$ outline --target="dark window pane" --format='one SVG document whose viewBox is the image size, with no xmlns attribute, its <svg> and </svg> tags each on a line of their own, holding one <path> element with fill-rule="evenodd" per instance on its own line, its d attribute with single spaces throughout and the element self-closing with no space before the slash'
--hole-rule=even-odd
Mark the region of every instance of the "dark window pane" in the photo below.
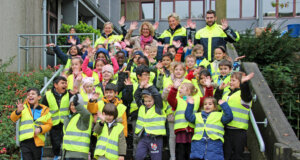
<svg viewBox="0 0 300 160">
<path fill-rule="evenodd" d="M 255 13 L 254 14 L 255 10 L 255 0 L 243 0 L 242 3 L 242 17 L 254 17 Z"/>
<path fill-rule="evenodd" d="M 131 1 L 127 0 L 126 17 L 127 20 L 139 20 L 139 1 Z"/>
<path fill-rule="evenodd" d="M 191 1 L 191 18 L 198 19 L 203 18 L 203 1 Z"/>
<path fill-rule="evenodd" d="M 238 0 L 227 0 L 226 10 L 227 18 L 239 18 L 240 16 L 240 1 Z"/>
</svg>

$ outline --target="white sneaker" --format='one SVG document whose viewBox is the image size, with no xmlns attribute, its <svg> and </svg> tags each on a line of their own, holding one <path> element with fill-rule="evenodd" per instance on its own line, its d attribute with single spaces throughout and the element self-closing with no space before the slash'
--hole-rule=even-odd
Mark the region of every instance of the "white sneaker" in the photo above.
<svg viewBox="0 0 300 160">
<path fill-rule="evenodd" d="M 53 160 L 61 160 L 61 156 L 55 156 Z"/>
</svg>

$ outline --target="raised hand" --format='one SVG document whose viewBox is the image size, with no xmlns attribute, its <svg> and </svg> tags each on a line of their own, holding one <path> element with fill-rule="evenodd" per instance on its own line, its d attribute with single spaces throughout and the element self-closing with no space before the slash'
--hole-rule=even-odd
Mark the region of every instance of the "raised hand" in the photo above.
<svg viewBox="0 0 300 160">
<path fill-rule="evenodd" d="M 127 78 L 127 80 L 126 78 L 124 84 L 127 85 L 125 86 L 132 85 L 132 83 L 130 77 Z"/>
<path fill-rule="evenodd" d="M 155 22 L 153 25 L 154 30 L 157 30 L 159 25 L 159 22 Z"/>
<path fill-rule="evenodd" d="M 212 83 L 211 78 L 210 76 L 207 76 L 204 81 L 204 83 L 206 87 L 210 87 Z"/>
<path fill-rule="evenodd" d="M 194 69 L 193 74 L 194 76 L 198 76 L 198 75 L 201 71 L 201 67 L 198 67 Z"/>
<path fill-rule="evenodd" d="M 243 83 L 247 81 L 248 81 L 254 77 L 254 72 L 252 72 L 246 76 L 242 76 L 242 81 L 241 79 L 242 83 Z"/>
<path fill-rule="evenodd" d="M 179 48 L 181 46 L 181 42 L 179 40 L 175 41 L 175 40 L 171 43 L 177 48 Z"/>
<path fill-rule="evenodd" d="M 46 44 L 46 47 L 53 47 L 57 46 L 53 43 L 48 43 L 50 44 Z"/>
<path fill-rule="evenodd" d="M 122 16 L 118 22 L 120 26 L 124 26 L 126 18 L 125 16 Z"/>
<path fill-rule="evenodd" d="M 245 58 L 247 56 L 244 55 L 242 56 L 237 57 L 233 60 L 235 61 L 239 61 L 241 59 Z"/>
<path fill-rule="evenodd" d="M 86 37 L 86 38 L 82 44 L 86 44 L 84 45 L 90 46 L 91 45 L 91 41 L 89 37 Z"/>
<path fill-rule="evenodd" d="M 229 81 L 228 83 L 224 83 L 224 81 L 219 87 L 220 90 L 222 90 L 226 88 L 228 85 L 229 87 Z"/>
<path fill-rule="evenodd" d="M 100 94 L 96 92 L 94 93 L 93 94 L 91 98 L 92 101 L 94 101 L 98 99 Z"/>
<path fill-rule="evenodd" d="M 191 19 L 188 19 L 187 21 L 187 25 L 185 26 L 192 28 L 190 29 L 195 29 L 196 27 L 196 23 L 194 21 L 193 23 Z"/>
<path fill-rule="evenodd" d="M 105 120 L 105 114 L 102 114 L 102 113 L 98 111 L 97 114 L 97 116 L 101 121 L 103 124 Z"/>
<path fill-rule="evenodd" d="M 225 101 L 221 99 L 218 101 L 219 106 L 220 105 L 224 103 L 225 103 Z"/>
<path fill-rule="evenodd" d="M 178 79 L 176 79 L 173 84 L 173 87 L 177 89 L 178 89 L 178 88 L 181 84 L 182 81 Z"/>
<path fill-rule="evenodd" d="M 220 27 L 224 30 L 228 27 L 228 23 L 227 19 L 223 19 L 222 18 L 221 23 L 222 26 Z"/>
<path fill-rule="evenodd" d="M 187 99 L 187 103 L 194 104 L 194 100 L 192 96 L 188 96 Z"/>
<path fill-rule="evenodd" d="M 24 103 L 21 98 L 20 100 L 18 100 L 16 104 L 17 108 L 17 113 L 21 113 L 23 111 L 24 107 Z"/>
<path fill-rule="evenodd" d="M 40 132 L 41 134 L 41 129 L 39 128 L 35 128 L 34 135 L 37 136 Z"/>
<path fill-rule="evenodd" d="M 131 31 L 138 29 L 138 22 L 137 21 L 133 21 L 132 23 L 131 21 L 130 28 L 129 30 L 133 30 Z"/>
<path fill-rule="evenodd" d="M 87 49 L 88 53 L 87 57 L 90 59 L 94 57 L 94 51 L 95 49 L 91 47 L 90 47 Z"/>
<path fill-rule="evenodd" d="M 76 45 L 76 41 L 77 43 L 76 39 L 70 38 L 70 42 L 72 45 Z"/>
</svg>

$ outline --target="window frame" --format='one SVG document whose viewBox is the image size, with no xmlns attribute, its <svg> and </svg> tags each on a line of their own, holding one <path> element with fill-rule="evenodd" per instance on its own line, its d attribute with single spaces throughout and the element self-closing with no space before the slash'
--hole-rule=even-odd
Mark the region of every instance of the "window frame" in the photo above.
<svg viewBox="0 0 300 160">
<path fill-rule="evenodd" d="M 149 19 L 142 19 L 142 3 L 152 3 L 153 5 L 153 20 L 155 17 L 155 0 L 131 0 L 129 1 L 135 2 L 139 2 L 139 13 L 138 18 L 137 20 L 133 20 L 133 21 L 146 20 L 151 20 Z M 127 0 L 121 0 L 121 6 L 123 2 L 124 4 L 124 16 L 127 17 Z"/>
</svg>

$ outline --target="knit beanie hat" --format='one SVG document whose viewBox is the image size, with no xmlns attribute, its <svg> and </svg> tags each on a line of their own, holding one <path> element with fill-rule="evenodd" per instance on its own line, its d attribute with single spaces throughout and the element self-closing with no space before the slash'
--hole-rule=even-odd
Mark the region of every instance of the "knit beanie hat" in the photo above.
<svg viewBox="0 0 300 160">
<path fill-rule="evenodd" d="M 87 77 L 83 78 L 83 79 L 81 83 L 82 83 L 82 87 L 83 86 L 91 84 L 93 85 L 94 81 L 94 78 L 92 77 Z"/>
<path fill-rule="evenodd" d="M 103 66 L 102 68 L 102 72 L 103 74 L 106 70 L 107 71 L 113 74 L 114 76 L 114 71 L 112 66 L 108 64 L 108 65 Z"/>
<path fill-rule="evenodd" d="M 84 105 L 83 97 L 79 94 L 77 94 L 78 98 L 78 104 Z M 69 103 L 69 107 L 70 105 L 74 100 L 75 95 L 74 95 L 70 98 Z"/>
</svg>

